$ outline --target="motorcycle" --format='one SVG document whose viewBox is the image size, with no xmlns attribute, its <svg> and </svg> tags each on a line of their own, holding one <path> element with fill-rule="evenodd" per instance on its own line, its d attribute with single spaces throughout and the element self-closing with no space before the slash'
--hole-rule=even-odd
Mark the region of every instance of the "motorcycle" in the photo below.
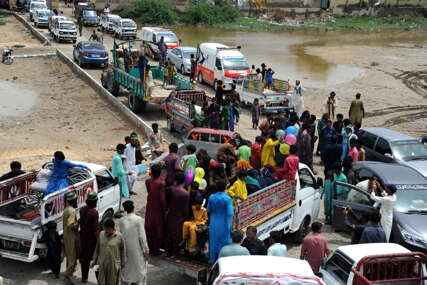
<svg viewBox="0 0 427 285">
<path fill-rule="evenodd" d="M 12 54 L 13 50 L 9 48 L 4 48 L 2 54 L 2 63 L 9 65 L 12 64 L 14 59 L 13 60 Z"/>
</svg>

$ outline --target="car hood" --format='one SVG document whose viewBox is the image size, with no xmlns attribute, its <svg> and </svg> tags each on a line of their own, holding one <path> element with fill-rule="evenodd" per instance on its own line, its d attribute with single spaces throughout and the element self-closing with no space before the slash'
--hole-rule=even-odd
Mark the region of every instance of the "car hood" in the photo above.
<svg viewBox="0 0 427 285">
<path fill-rule="evenodd" d="M 427 221 L 427 214 L 409 214 L 395 211 L 394 213 L 394 217 L 399 225 L 405 230 L 409 232 L 409 233 L 413 233 L 421 237 L 425 240 L 427 240 L 427 229 L 426 225 Z"/>
<path fill-rule="evenodd" d="M 410 161 L 405 161 L 404 164 L 410 167 L 415 170 L 421 174 L 425 177 L 427 177 L 427 160 L 408 160 Z"/>
</svg>

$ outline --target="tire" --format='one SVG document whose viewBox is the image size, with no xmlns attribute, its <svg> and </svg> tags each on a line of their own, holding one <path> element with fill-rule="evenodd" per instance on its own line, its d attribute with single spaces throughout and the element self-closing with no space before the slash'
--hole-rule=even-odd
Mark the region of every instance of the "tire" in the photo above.
<svg viewBox="0 0 427 285">
<path fill-rule="evenodd" d="M 12 64 L 14 60 L 13 57 L 9 56 L 10 57 L 7 57 L 3 63 L 7 65 L 11 65 Z"/>
<path fill-rule="evenodd" d="M 168 118 L 167 121 L 167 128 L 170 132 L 174 132 L 175 130 L 175 128 L 170 118 Z"/>
<path fill-rule="evenodd" d="M 75 44 L 77 40 L 73 40 L 72 43 Z"/>
<path fill-rule="evenodd" d="M 199 72 L 197 78 L 199 83 L 202 84 L 204 83 L 203 78 L 202 72 Z"/>
<path fill-rule="evenodd" d="M 180 71 L 182 75 L 185 75 L 185 69 L 184 65 L 181 65 Z"/>
<path fill-rule="evenodd" d="M 145 110 L 146 106 L 146 102 L 142 100 L 136 96 L 132 94 L 129 94 L 128 97 L 128 104 L 131 110 L 135 113 L 143 113 Z"/>
<path fill-rule="evenodd" d="M 305 236 L 308 234 L 310 222 L 310 218 L 307 216 L 306 216 L 300 226 L 300 227 L 296 233 L 294 233 L 294 237 L 293 241 L 298 244 L 301 244 Z"/>
<path fill-rule="evenodd" d="M 114 215 L 113 210 L 109 209 L 111 210 L 107 210 L 104 214 L 101 220 L 100 227 L 102 230 L 103 228 L 103 226 L 106 220 L 107 221 L 109 219 L 113 219 L 114 217 Z"/>
</svg>

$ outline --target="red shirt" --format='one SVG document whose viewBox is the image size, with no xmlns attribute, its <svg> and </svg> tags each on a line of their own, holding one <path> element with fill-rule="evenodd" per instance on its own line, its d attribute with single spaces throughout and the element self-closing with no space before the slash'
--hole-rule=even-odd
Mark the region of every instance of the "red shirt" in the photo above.
<svg viewBox="0 0 427 285">
<path fill-rule="evenodd" d="M 261 167 L 261 156 L 262 146 L 260 143 L 256 142 L 251 146 L 251 152 L 250 163 L 252 167 L 256 169 L 260 169 Z"/>
<path fill-rule="evenodd" d="M 284 170 L 285 174 L 284 175 L 284 179 L 289 180 L 287 181 L 295 180 L 295 176 L 299 168 L 299 157 L 291 154 L 285 159 L 284 164 Z"/>
<path fill-rule="evenodd" d="M 328 247 L 328 243 L 326 239 L 318 233 L 313 233 L 308 236 L 304 238 L 302 245 L 300 259 L 307 260 L 311 267 L 314 273 L 318 273 L 320 266 L 322 262 L 323 258 L 329 255 L 330 251 Z"/>
</svg>

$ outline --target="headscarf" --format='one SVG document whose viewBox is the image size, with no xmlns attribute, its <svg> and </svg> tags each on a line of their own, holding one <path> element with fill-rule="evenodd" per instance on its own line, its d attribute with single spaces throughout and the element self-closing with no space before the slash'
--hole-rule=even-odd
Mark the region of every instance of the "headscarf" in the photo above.
<svg viewBox="0 0 427 285">
<path fill-rule="evenodd" d="M 205 172 L 203 168 L 199 167 L 198 166 L 195 170 L 195 176 L 194 181 L 198 183 L 199 185 L 199 189 L 204 190 L 206 188 L 207 184 L 206 180 L 204 179 L 203 178 L 205 174 Z"/>
<path fill-rule="evenodd" d="M 238 172 L 242 170 L 246 170 L 254 168 L 245 160 L 239 160 L 237 163 L 236 167 L 236 171 Z"/>
</svg>

